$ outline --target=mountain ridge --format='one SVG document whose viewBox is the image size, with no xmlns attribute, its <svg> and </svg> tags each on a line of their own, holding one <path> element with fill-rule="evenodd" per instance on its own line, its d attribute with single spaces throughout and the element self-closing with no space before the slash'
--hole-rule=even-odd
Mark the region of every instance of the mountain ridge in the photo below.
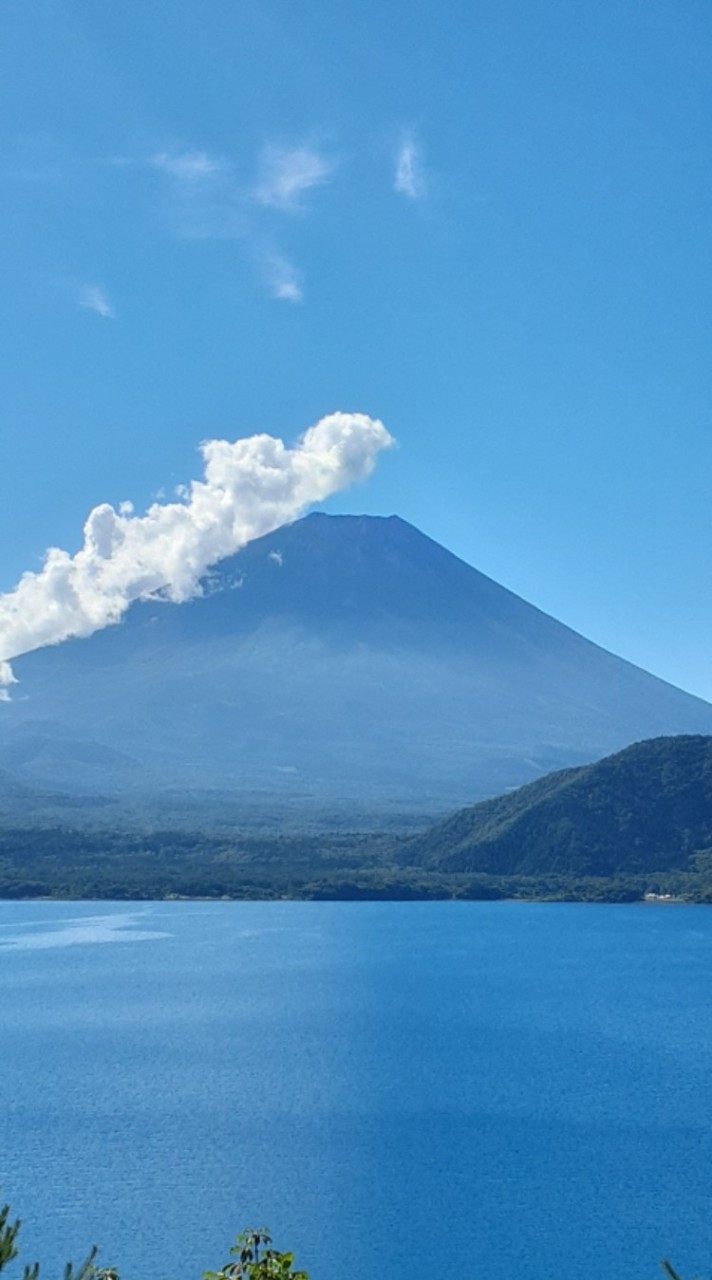
<svg viewBox="0 0 712 1280">
<path fill-rule="evenodd" d="M 154 599 L 133 605 L 123 622 L 87 638 L 32 652 L 12 662 L 20 681 L 11 703 L 0 706 L 0 767 L 26 783 L 59 789 L 129 795 L 176 788 L 216 795 L 219 790 L 264 801 L 265 812 L 300 806 L 314 814 L 320 806 L 434 813 L 516 786 L 560 766 L 583 764 L 636 740 L 665 734 L 712 732 L 712 706 L 609 653 L 468 565 L 399 517 L 337 516 L 314 513 L 249 544 L 206 575 L 203 595 L 181 605 Z"/>
<path fill-rule="evenodd" d="M 551 774 L 511 793 L 465 808 L 405 843 L 399 854 L 400 864 L 447 872 L 516 876 L 552 873 L 568 876 L 615 876 L 689 869 L 690 858 L 712 855 L 712 736 L 683 735 L 643 741 L 592 764 Z"/>
</svg>

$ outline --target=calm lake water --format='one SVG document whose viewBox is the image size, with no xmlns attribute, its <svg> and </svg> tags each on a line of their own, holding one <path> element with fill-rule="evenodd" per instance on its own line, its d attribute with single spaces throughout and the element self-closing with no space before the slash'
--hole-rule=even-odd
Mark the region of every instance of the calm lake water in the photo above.
<svg viewBox="0 0 712 1280">
<path fill-rule="evenodd" d="M 491 1279 L 656 1280 L 665 1253 L 688 1275 L 712 1271 L 712 911 L 704 908 L 470 904 L 0 903 L 0 1179 L 3 1194 L 25 1221 L 23 1258 L 47 1258 L 47 1278 L 96 1240 L 125 1280 L 190 1280 L 225 1259 L 227 1245 L 241 1225 L 267 1223 L 316 1280 L 398 1280 L 437 1273 Z"/>
</svg>

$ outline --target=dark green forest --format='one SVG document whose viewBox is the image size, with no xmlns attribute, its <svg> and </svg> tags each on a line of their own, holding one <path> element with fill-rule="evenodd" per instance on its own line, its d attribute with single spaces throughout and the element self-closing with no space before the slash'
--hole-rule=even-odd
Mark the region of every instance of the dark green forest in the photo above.
<svg viewBox="0 0 712 1280">
<path fill-rule="evenodd" d="M 524 788 L 464 810 L 414 835 L 412 831 L 310 831 L 300 835 L 290 828 L 271 831 L 242 830 L 239 823 L 145 825 L 135 818 L 124 825 L 99 822 L 92 808 L 64 823 L 56 812 L 38 821 L 29 805 L 22 821 L 15 810 L 0 817 L 0 896 L 117 899 L 188 897 L 250 899 L 289 898 L 314 900 L 531 899 L 558 901 L 635 901 L 654 895 L 712 903 L 712 737 L 679 737 L 643 742 L 593 765 L 552 774 Z"/>
<path fill-rule="evenodd" d="M 0 898 L 48 897 L 69 899 L 146 900 L 167 898 L 351 900 L 505 899 L 620 902 L 642 900 L 646 894 L 667 895 L 689 901 L 712 902 L 712 854 L 696 859 L 692 869 L 635 875 L 573 876 L 555 872 L 521 875 L 454 872 L 398 865 L 399 844 L 366 834 L 324 839 L 217 837 L 208 834 L 165 831 L 148 835 L 134 831 L 110 833 L 57 829 L 11 829 L 0 831 Z"/>
<path fill-rule="evenodd" d="M 712 737 L 682 736 L 644 741 L 591 765 L 553 773 L 513 792 L 462 810 L 403 844 L 398 859 L 404 864 L 435 868 L 439 870 L 521 876 L 558 874 L 573 878 L 630 876 L 637 877 L 682 871 L 700 873 L 712 851 Z"/>
</svg>

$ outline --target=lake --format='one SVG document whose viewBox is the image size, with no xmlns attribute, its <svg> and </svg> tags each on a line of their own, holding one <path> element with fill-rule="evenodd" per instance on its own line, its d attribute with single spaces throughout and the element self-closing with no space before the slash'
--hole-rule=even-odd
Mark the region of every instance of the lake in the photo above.
<svg viewBox="0 0 712 1280">
<path fill-rule="evenodd" d="M 269 1224 L 280 1247 L 292 1247 L 314 1280 L 410 1280 L 432 1274 L 499 1279 L 657 1280 L 664 1254 L 688 1276 L 712 1271 L 712 912 L 703 907 L 456 903 L 0 903 L 0 1181 L 3 1195 L 23 1219 L 23 1260 L 46 1259 L 46 1280 L 95 1241 L 125 1280 L 190 1280 L 226 1260 L 228 1243 L 243 1225 Z"/>
</svg>

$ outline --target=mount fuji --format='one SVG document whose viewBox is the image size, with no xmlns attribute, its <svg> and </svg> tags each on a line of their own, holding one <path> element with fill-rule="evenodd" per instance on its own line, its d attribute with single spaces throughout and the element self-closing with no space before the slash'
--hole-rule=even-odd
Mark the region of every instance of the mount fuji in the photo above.
<svg viewBox="0 0 712 1280">
<path fill-rule="evenodd" d="M 712 734 L 712 706 L 607 652 L 492 581 L 399 518 L 311 515 L 249 544 L 206 576 L 200 596 L 182 605 L 154 599 L 133 605 L 121 623 L 83 639 L 29 653 L 12 662 L 19 681 L 11 702 L 0 706 L 0 776 L 2 788 L 110 796 L 130 803 L 150 795 L 216 807 L 225 800 L 271 818 L 285 812 L 334 813 L 355 821 L 366 815 L 439 813 L 533 780 L 552 769 L 589 762 L 643 738 L 675 734 Z"/>
</svg>

